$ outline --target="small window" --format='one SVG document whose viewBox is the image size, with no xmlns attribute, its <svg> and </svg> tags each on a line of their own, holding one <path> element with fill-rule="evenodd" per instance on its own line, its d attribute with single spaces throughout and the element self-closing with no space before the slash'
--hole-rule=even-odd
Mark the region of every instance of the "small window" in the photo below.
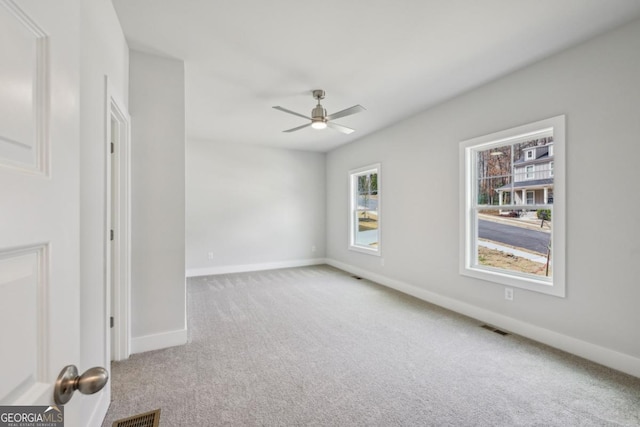
<svg viewBox="0 0 640 427">
<path fill-rule="evenodd" d="M 460 274 L 475 278 L 561 297 L 565 296 L 565 211 L 564 166 L 565 120 L 564 115 L 461 142 L 460 147 L 461 199 Z M 538 171 L 531 165 L 521 166 L 537 149 L 551 143 L 555 146 L 554 161 L 545 166 L 539 165 Z M 543 176 L 542 170 L 551 170 L 550 174 Z"/>
<path fill-rule="evenodd" d="M 528 179 L 533 179 L 534 177 L 534 166 L 532 165 L 528 165 L 530 166 L 526 166 L 525 178 Z"/>
<path fill-rule="evenodd" d="M 349 249 L 375 255 L 380 255 L 380 222 L 381 218 L 380 167 L 379 163 L 349 172 L 350 188 L 350 232 Z"/>
<path fill-rule="evenodd" d="M 527 160 L 530 160 L 534 158 L 534 150 L 530 150 L 526 152 L 526 156 Z"/>
<path fill-rule="evenodd" d="M 527 191 L 526 194 L 526 203 L 527 205 L 531 205 L 535 204 L 535 192 L 533 191 Z"/>
</svg>

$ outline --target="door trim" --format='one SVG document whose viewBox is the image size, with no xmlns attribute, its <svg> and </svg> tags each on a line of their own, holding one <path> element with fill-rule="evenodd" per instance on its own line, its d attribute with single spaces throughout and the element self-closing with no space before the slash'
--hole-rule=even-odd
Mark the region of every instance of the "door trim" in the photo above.
<svg viewBox="0 0 640 427">
<path fill-rule="evenodd" d="M 114 95 L 108 76 L 105 76 L 105 148 L 106 152 L 105 201 L 105 259 L 106 263 L 105 286 L 105 295 L 106 313 L 113 316 L 117 320 L 111 329 L 109 319 L 105 319 L 106 328 L 105 335 L 106 360 L 108 365 L 113 353 L 114 360 L 123 360 L 128 358 L 131 353 L 130 322 L 131 317 L 130 302 L 130 251 L 131 243 L 130 162 L 130 117 L 126 108 Z M 112 128 L 112 120 L 117 124 L 114 128 L 116 141 L 114 155 L 111 154 Z M 111 352 L 111 334 L 114 334 L 114 348 Z M 112 244 L 110 236 L 112 227 L 114 231 L 114 239 Z M 111 248 L 113 244 L 113 256 L 111 260 Z M 112 222 L 112 212 L 116 212 Z M 114 195 L 112 204 L 112 189 Z M 110 307 L 113 299 L 114 306 Z"/>
</svg>

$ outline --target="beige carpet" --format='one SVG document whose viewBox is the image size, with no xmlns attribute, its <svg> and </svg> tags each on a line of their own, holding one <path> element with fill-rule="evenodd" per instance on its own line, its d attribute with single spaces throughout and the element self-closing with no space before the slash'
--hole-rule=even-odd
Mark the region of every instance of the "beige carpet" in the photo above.
<svg viewBox="0 0 640 427">
<path fill-rule="evenodd" d="M 325 266 L 192 278 L 188 282 L 189 345 L 136 355 L 112 366 L 113 401 L 104 425 L 110 427 L 113 420 L 162 407 L 161 426 L 605 426 L 640 426 L 640 380 L 514 335 L 503 336 L 480 327 L 481 323 Z"/>
</svg>

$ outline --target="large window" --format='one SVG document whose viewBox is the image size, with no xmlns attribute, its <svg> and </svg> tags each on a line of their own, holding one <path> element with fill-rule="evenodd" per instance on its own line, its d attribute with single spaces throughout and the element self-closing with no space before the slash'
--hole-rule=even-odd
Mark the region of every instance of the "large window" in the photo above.
<svg viewBox="0 0 640 427">
<path fill-rule="evenodd" d="M 350 233 L 349 248 L 353 250 L 376 255 L 380 255 L 380 207 L 381 203 L 380 194 L 380 164 L 375 164 L 349 172 L 350 188 Z"/>
<path fill-rule="evenodd" d="M 461 242 L 460 273 L 493 282 L 559 296 L 565 296 L 564 258 L 565 236 L 564 187 L 564 115 L 465 141 L 460 144 L 461 194 Z"/>
</svg>

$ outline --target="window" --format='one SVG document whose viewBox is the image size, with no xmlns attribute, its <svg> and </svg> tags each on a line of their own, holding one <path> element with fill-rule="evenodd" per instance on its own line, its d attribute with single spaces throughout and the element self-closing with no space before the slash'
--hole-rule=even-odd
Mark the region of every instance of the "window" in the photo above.
<svg viewBox="0 0 640 427">
<path fill-rule="evenodd" d="M 535 202 L 535 192 L 533 191 L 527 191 L 526 194 L 526 204 L 529 205 L 533 205 Z"/>
<path fill-rule="evenodd" d="M 350 232 L 349 249 L 365 253 L 376 255 L 380 255 L 380 207 L 381 203 L 380 194 L 380 163 L 348 172 L 349 173 L 350 187 Z"/>
<path fill-rule="evenodd" d="M 536 150 L 529 150 L 526 152 L 526 156 L 527 160 L 533 159 L 534 157 L 534 151 Z"/>
<path fill-rule="evenodd" d="M 460 147 L 461 199 L 460 274 L 492 282 L 563 297 L 565 293 L 565 279 L 564 256 L 565 240 L 564 137 L 565 119 L 563 115 L 553 118 L 461 142 Z M 544 158 L 531 160 L 528 155 L 549 144 L 554 144 L 554 162 L 544 165 Z M 552 170 L 549 175 L 535 177 L 534 166 L 522 164 L 533 160 L 542 168 Z"/>
<path fill-rule="evenodd" d="M 530 166 L 526 166 L 525 178 L 528 179 L 533 179 L 534 177 L 534 166 L 532 165 L 528 165 Z"/>
<path fill-rule="evenodd" d="M 550 162 L 549 165 L 550 176 L 552 177 L 554 176 L 553 171 L 553 167 L 554 163 L 552 162 Z"/>
</svg>

